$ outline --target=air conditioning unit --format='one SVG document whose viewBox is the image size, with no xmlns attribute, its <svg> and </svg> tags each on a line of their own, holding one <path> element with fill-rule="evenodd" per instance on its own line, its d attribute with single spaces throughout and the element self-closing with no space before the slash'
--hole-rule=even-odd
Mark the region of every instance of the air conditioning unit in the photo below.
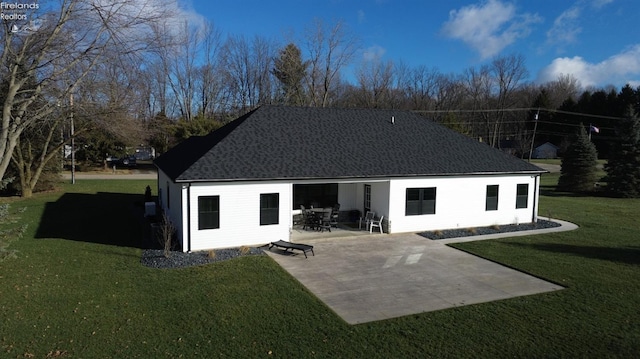
<svg viewBox="0 0 640 359">
<path fill-rule="evenodd" d="M 152 217 L 156 215 L 156 203 L 154 202 L 145 202 L 145 212 L 144 216 L 147 217 Z"/>
</svg>

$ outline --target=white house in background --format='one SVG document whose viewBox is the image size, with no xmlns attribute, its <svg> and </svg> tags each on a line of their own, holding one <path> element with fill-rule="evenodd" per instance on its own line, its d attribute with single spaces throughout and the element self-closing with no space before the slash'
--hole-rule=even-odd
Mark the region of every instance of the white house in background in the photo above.
<svg viewBox="0 0 640 359">
<path fill-rule="evenodd" d="M 532 154 L 532 158 L 539 159 L 553 159 L 558 158 L 557 151 L 560 148 L 549 142 L 545 142 L 545 143 L 539 146 L 534 149 Z"/>
<path fill-rule="evenodd" d="M 156 159 L 160 205 L 174 223 L 183 251 L 191 251 L 263 244 L 278 240 L 290 240 L 293 214 L 299 213 L 299 205 L 329 207 L 339 202 L 341 211 L 358 210 L 363 213 L 370 210 L 385 218 L 383 226 L 385 233 L 395 233 L 535 222 L 537 218 L 539 179 L 544 170 L 444 127 L 414 113 L 394 110 L 314 108 L 274 106 L 262 106 L 205 136 L 190 138 Z"/>
</svg>

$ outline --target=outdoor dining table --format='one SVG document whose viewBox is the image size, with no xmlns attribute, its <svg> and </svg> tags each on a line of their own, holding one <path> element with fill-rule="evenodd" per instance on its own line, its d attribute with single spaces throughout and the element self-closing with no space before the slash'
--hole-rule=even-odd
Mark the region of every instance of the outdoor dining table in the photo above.
<svg viewBox="0 0 640 359">
<path fill-rule="evenodd" d="M 324 213 L 331 213 L 331 208 L 312 208 L 304 210 L 306 213 L 302 212 L 305 217 L 305 228 L 310 228 L 316 230 L 321 229 L 322 225 L 323 217 Z"/>
</svg>

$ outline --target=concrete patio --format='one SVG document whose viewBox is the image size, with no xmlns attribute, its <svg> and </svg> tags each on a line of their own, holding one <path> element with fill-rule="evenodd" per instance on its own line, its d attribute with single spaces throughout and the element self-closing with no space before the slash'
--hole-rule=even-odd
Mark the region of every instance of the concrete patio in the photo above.
<svg viewBox="0 0 640 359">
<path fill-rule="evenodd" d="M 401 234 L 395 235 L 375 234 L 362 231 L 347 237 L 334 237 L 308 238 L 302 243 L 314 245 L 315 255 L 305 259 L 303 255 L 285 253 L 274 248 L 271 252 L 266 251 L 271 257 L 349 324 L 357 324 L 461 306 L 559 290 L 563 287 L 501 265 L 446 246 L 444 242 L 430 240 L 415 234 Z"/>
</svg>

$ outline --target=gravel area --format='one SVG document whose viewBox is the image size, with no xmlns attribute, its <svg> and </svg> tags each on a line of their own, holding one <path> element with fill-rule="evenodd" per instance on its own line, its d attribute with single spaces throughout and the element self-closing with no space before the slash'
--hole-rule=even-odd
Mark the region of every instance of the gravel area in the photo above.
<svg viewBox="0 0 640 359">
<path fill-rule="evenodd" d="M 486 227 L 482 227 L 466 228 L 446 230 L 432 231 L 417 233 L 426 238 L 434 240 L 445 239 L 478 235 L 482 235 L 513 232 L 558 227 L 561 225 L 555 222 L 539 219 L 536 223 L 530 223 L 494 226 Z"/>
<path fill-rule="evenodd" d="M 212 251 L 216 254 L 213 258 L 209 257 L 209 252 L 205 251 L 186 253 L 178 251 L 171 251 L 169 258 L 166 258 L 163 251 L 158 249 L 148 249 L 143 251 L 141 259 L 141 263 L 148 267 L 164 269 L 175 268 L 181 268 L 201 265 L 228 260 L 242 256 L 255 255 L 265 255 L 262 248 L 251 247 L 245 254 L 240 248 L 219 249 Z"/>
<path fill-rule="evenodd" d="M 185 253 L 178 251 L 171 251 L 169 258 L 164 257 L 163 251 L 158 249 L 147 249 L 142 252 L 141 263 L 148 267 L 164 269 L 175 268 L 180 268 L 203 265 L 249 255 L 265 255 L 263 251 L 263 247 L 252 247 L 247 251 L 243 252 L 241 248 L 231 248 L 214 250 L 215 256 L 211 258 L 208 251 Z M 434 240 L 490 234 L 514 232 L 519 231 L 559 227 L 559 223 L 540 219 L 535 223 L 530 223 L 515 225 L 508 225 L 458 229 L 422 232 L 418 234 L 426 238 Z"/>
</svg>

